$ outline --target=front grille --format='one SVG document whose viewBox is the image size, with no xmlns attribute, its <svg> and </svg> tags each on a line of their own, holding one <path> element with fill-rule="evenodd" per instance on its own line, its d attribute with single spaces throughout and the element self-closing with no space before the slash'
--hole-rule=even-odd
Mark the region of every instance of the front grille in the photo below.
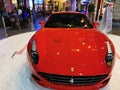
<svg viewBox="0 0 120 90">
<path fill-rule="evenodd" d="M 106 78 L 108 75 L 104 74 L 106 75 L 89 76 L 71 76 L 59 75 L 46 73 L 40 72 L 38 72 L 39 75 L 44 78 L 48 81 L 55 83 L 61 84 L 65 84 L 78 85 L 87 85 L 94 84 Z"/>
</svg>

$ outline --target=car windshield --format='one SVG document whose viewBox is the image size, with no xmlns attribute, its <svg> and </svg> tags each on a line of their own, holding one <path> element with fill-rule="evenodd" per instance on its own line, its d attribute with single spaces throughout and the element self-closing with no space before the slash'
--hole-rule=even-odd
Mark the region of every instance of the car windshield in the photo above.
<svg viewBox="0 0 120 90">
<path fill-rule="evenodd" d="M 89 20 L 86 16 L 82 14 L 64 13 L 60 14 L 62 13 L 57 13 L 59 14 L 52 14 L 49 19 L 45 25 L 45 28 L 93 28 L 93 26 Z"/>
</svg>

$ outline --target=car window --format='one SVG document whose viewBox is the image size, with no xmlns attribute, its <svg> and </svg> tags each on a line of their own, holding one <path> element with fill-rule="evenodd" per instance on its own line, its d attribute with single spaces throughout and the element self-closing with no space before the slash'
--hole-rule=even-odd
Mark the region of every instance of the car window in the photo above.
<svg viewBox="0 0 120 90">
<path fill-rule="evenodd" d="M 93 26 L 90 22 L 89 20 L 85 15 L 81 14 L 73 14 L 67 13 L 64 13 L 60 14 L 52 14 L 45 25 L 45 28 L 93 28 Z"/>
</svg>

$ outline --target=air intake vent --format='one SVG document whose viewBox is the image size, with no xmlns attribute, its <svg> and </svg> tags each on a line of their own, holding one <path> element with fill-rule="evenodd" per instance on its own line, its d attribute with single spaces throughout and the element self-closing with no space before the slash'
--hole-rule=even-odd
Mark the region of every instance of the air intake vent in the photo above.
<svg viewBox="0 0 120 90">
<path fill-rule="evenodd" d="M 94 84 L 101 81 L 101 80 L 105 79 L 108 75 L 104 75 L 92 76 L 71 76 L 59 75 L 46 73 L 40 72 L 38 72 L 39 75 L 44 78 L 48 81 L 55 83 L 61 84 L 65 84 L 78 85 L 87 85 Z"/>
</svg>

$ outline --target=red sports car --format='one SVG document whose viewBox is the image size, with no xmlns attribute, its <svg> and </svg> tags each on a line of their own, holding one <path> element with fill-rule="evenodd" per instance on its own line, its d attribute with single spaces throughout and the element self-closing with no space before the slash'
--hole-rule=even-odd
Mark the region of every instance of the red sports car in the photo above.
<svg viewBox="0 0 120 90">
<path fill-rule="evenodd" d="M 96 29 L 96 23 L 92 23 L 85 15 L 80 13 L 81 12 L 57 12 L 59 13 L 55 13 L 51 14 L 47 21 L 45 23 L 41 21 L 42 28 L 33 35 L 28 44 L 27 52 L 28 60 L 30 66 L 31 72 L 31 74 L 34 80 L 40 85 L 50 88 L 60 90 L 97 90 L 100 88 L 104 87 L 109 81 L 111 77 L 111 72 L 113 68 L 115 60 L 114 61 L 115 52 L 113 44 L 109 38 L 105 35 Z"/>
</svg>

